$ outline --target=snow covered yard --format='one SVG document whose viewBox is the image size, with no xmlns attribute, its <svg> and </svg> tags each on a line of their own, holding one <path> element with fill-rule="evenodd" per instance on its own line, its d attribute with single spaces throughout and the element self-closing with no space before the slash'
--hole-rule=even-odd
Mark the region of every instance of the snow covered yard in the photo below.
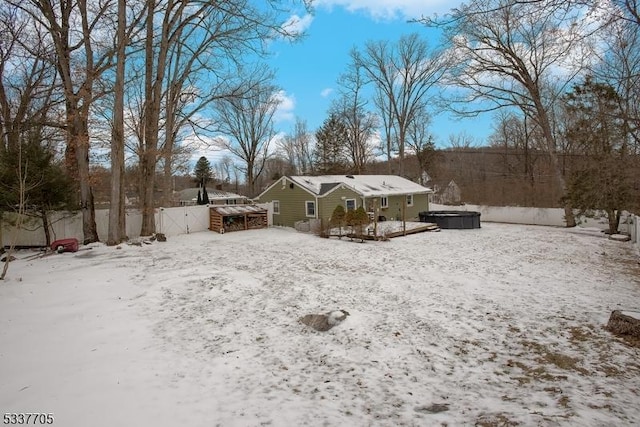
<svg viewBox="0 0 640 427">
<path fill-rule="evenodd" d="M 4 412 L 53 412 L 56 425 L 63 426 L 308 426 L 557 425 L 607 426 L 640 425 L 640 350 L 626 345 L 602 329 L 613 309 L 640 310 L 640 267 L 631 244 L 606 240 L 601 233 L 585 230 L 484 223 L 481 229 L 422 233 L 380 242 L 359 243 L 318 237 L 278 228 L 223 234 L 204 232 L 170 238 L 166 243 L 116 248 L 96 244 L 89 250 L 28 260 L 20 253 L 0 287 L 0 409 Z M 346 320 L 327 332 L 318 332 L 298 322 L 301 316 L 342 308 L 350 313 Z"/>
</svg>

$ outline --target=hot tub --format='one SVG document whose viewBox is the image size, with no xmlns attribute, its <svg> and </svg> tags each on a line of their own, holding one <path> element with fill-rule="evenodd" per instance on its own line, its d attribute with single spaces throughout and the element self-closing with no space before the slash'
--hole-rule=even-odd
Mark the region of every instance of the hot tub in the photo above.
<svg viewBox="0 0 640 427">
<path fill-rule="evenodd" d="M 444 210 L 440 211 L 427 211 L 419 213 L 419 218 L 421 222 L 435 223 L 442 229 L 469 229 L 480 228 L 480 212 L 470 211 L 453 211 Z"/>
</svg>

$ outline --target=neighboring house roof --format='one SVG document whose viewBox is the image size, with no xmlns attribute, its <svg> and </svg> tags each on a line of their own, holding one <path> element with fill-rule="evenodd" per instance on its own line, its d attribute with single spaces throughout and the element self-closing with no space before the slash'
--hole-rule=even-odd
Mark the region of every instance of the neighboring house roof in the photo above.
<svg viewBox="0 0 640 427">
<path fill-rule="evenodd" d="M 409 180 L 395 175 L 323 175 L 321 176 L 290 176 L 289 179 L 308 191 L 319 196 L 327 194 L 342 184 L 352 189 L 359 194 L 366 197 L 433 193 L 431 189 L 420 185 Z"/>
<path fill-rule="evenodd" d="M 246 196 L 244 196 L 233 193 L 212 189 L 207 189 L 208 197 L 210 201 L 215 200 L 240 199 L 246 199 Z M 202 191 L 198 188 L 189 188 L 179 191 L 179 199 L 183 201 L 187 201 L 196 200 L 199 189 L 202 197 Z"/>
<path fill-rule="evenodd" d="M 448 188 L 457 188 L 458 186 L 456 182 L 452 179 L 449 180 L 433 181 L 431 183 L 433 187 L 434 191 L 438 192 L 444 190 Z"/>
</svg>

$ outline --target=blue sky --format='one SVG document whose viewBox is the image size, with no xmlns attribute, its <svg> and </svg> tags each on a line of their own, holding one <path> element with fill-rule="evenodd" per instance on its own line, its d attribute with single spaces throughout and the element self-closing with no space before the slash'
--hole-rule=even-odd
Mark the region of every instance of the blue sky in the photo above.
<svg viewBox="0 0 640 427">
<path fill-rule="evenodd" d="M 322 125 L 335 94 L 339 75 L 345 71 L 349 61 L 349 52 L 354 47 L 362 48 L 367 41 L 387 40 L 396 41 L 403 35 L 415 32 L 425 37 L 431 46 L 436 46 L 440 38 L 435 31 L 417 23 L 407 23 L 408 19 L 422 15 L 442 14 L 461 3 L 457 1 L 435 0 L 316 0 L 314 16 L 299 15 L 299 25 L 306 29 L 307 36 L 297 43 L 277 42 L 270 46 L 271 56 L 268 61 L 277 73 L 277 82 L 284 92 L 283 103 L 278 114 L 276 126 L 281 132 L 290 133 L 296 117 L 306 120 L 309 131 L 314 132 Z M 432 122 L 432 131 L 439 146 L 446 146 L 449 134 L 464 132 L 482 140 L 491 132 L 490 117 L 481 117 L 474 119 L 456 120 L 443 114 L 435 117 Z"/>
</svg>

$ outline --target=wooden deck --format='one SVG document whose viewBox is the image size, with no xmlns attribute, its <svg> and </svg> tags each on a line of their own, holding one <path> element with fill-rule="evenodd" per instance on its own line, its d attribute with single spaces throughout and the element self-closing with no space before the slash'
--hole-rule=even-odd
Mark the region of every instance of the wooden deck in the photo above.
<svg viewBox="0 0 640 427">
<path fill-rule="evenodd" d="M 411 228 L 406 229 L 406 231 L 401 231 L 403 230 L 384 234 L 388 238 L 398 237 L 400 236 L 413 234 L 417 233 L 430 231 L 439 232 L 440 228 L 436 224 L 430 223 L 425 223 L 423 226 Z M 374 235 L 371 235 L 371 239 L 373 240 Z"/>
<path fill-rule="evenodd" d="M 435 223 L 421 223 L 417 226 L 416 223 L 411 223 L 411 225 L 407 227 L 405 231 L 401 229 L 392 231 L 379 229 L 377 235 L 378 240 L 404 236 L 412 234 L 430 231 L 435 232 L 439 232 L 441 229 Z M 355 239 L 376 240 L 376 236 L 371 232 L 361 236 L 351 233 L 347 233 L 341 236 Z M 332 235 L 329 237 L 340 237 L 337 235 Z"/>
</svg>

